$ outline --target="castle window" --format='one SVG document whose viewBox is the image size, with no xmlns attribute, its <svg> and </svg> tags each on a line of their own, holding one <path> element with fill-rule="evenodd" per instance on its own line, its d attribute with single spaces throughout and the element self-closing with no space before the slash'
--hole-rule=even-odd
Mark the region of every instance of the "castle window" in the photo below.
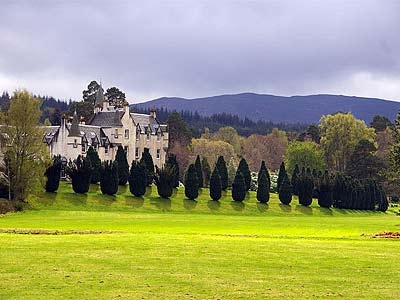
<svg viewBox="0 0 400 300">
<path fill-rule="evenodd" d="M 125 129 L 125 135 L 124 133 L 125 139 L 129 139 L 129 129 Z"/>
<path fill-rule="evenodd" d="M 139 127 L 140 126 L 137 126 L 136 131 L 136 140 L 139 140 L 141 131 Z"/>
<path fill-rule="evenodd" d="M 109 145 L 106 145 L 105 148 L 105 154 L 108 155 L 109 151 Z"/>
<path fill-rule="evenodd" d="M 82 153 L 85 153 L 86 151 L 86 145 L 83 141 L 82 146 Z"/>
<path fill-rule="evenodd" d="M 156 154 L 156 158 L 159 159 L 161 158 L 161 150 L 159 149 L 157 149 Z"/>
<path fill-rule="evenodd" d="M 139 158 L 139 149 L 137 146 L 135 149 L 135 157 L 138 158 Z"/>
<path fill-rule="evenodd" d="M 161 134 L 160 129 L 157 133 L 157 141 L 160 141 L 161 139 Z"/>
<path fill-rule="evenodd" d="M 117 139 L 118 137 L 118 129 L 115 129 L 114 137 Z"/>
<path fill-rule="evenodd" d="M 74 142 L 73 147 L 76 148 L 77 148 L 77 139 L 74 139 Z"/>
</svg>

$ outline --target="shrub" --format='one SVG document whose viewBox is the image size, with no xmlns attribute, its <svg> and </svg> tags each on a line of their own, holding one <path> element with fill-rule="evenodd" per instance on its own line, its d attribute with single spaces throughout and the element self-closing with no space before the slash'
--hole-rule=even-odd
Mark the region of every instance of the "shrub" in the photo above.
<svg viewBox="0 0 400 300">
<path fill-rule="evenodd" d="M 130 192 L 136 197 L 140 197 L 144 195 L 146 191 L 147 182 L 146 179 L 146 169 L 143 163 L 137 162 L 138 161 L 133 161 L 130 170 L 130 174 L 128 178 Z"/>
<path fill-rule="evenodd" d="M 221 184 L 221 180 L 220 176 L 218 172 L 218 168 L 216 166 L 211 176 L 210 182 L 210 186 L 209 193 L 210 191 L 210 196 L 214 201 L 218 201 L 221 197 L 222 189 Z"/>
<path fill-rule="evenodd" d="M 179 165 L 175 154 L 169 154 L 166 164 L 168 164 L 170 168 L 174 171 L 172 177 L 173 175 L 172 186 L 175 188 L 179 187 Z"/>
<path fill-rule="evenodd" d="M 278 192 L 280 190 L 280 186 L 285 176 L 287 176 L 287 175 L 284 162 L 282 162 L 279 169 L 277 184 L 277 188 Z"/>
<path fill-rule="evenodd" d="M 184 182 L 185 190 L 185 195 L 188 199 L 193 200 L 197 198 L 198 196 L 199 185 L 198 176 L 197 178 L 198 171 L 195 165 L 194 164 L 190 164 L 186 173 Z"/>
<path fill-rule="evenodd" d="M 244 158 L 242 158 L 239 163 L 238 169 L 242 174 L 244 178 L 245 182 L 245 187 L 247 192 L 250 189 L 251 177 L 250 171 L 247 162 Z"/>
<path fill-rule="evenodd" d="M 75 161 L 69 161 L 66 167 L 66 174 L 71 178 L 73 191 L 76 193 L 80 193 L 83 194 L 88 192 L 91 180 L 91 169 L 90 160 L 87 158 L 83 158 L 80 154 Z"/>
<path fill-rule="evenodd" d="M 45 189 L 48 192 L 55 192 L 58 190 L 59 186 L 61 169 L 62 166 L 61 161 L 61 157 L 60 155 L 53 157 L 53 161 L 52 165 L 47 168 L 45 174 L 44 174 L 47 178 Z"/>
<path fill-rule="evenodd" d="M 318 202 L 319 206 L 326 208 L 330 208 L 331 207 L 333 202 L 332 195 L 332 184 L 331 184 L 329 175 L 327 170 L 326 170 L 321 180 L 320 187 L 319 185 Z"/>
<path fill-rule="evenodd" d="M 202 167 L 199 154 L 197 155 L 194 166 L 197 175 L 198 187 L 201 188 L 203 187 L 203 174 Z"/>
<path fill-rule="evenodd" d="M 305 174 L 300 176 L 298 180 L 298 195 L 299 203 L 304 206 L 309 206 L 310 204 L 311 206 L 313 193 L 314 185 L 312 177 L 307 173 Z"/>
<path fill-rule="evenodd" d="M 266 172 L 263 168 L 260 172 L 261 172 L 258 177 L 258 183 L 257 196 L 257 200 L 261 203 L 266 203 L 268 202 L 270 197 L 269 192 L 269 183 Z"/>
<path fill-rule="evenodd" d="M 147 186 L 151 186 L 153 182 L 154 178 L 154 165 L 153 160 L 148 148 L 144 148 L 140 162 L 145 164 L 146 169 L 146 173 L 147 177 L 146 178 L 146 182 Z"/>
<path fill-rule="evenodd" d="M 218 172 L 220 176 L 221 180 L 221 189 L 225 191 L 228 187 L 228 173 L 226 163 L 223 156 L 219 156 L 217 160 L 216 167 L 218 168 Z"/>
<path fill-rule="evenodd" d="M 246 186 L 244 178 L 241 172 L 238 170 L 236 173 L 233 184 L 232 185 L 232 196 L 233 200 L 237 202 L 241 202 L 245 199 L 246 193 Z"/>
<path fill-rule="evenodd" d="M 87 152 L 86 157 L 90 160 L 92 169 L 91 183 L 95 184 L 99 182 L 100 180 L 100 175 L 101 161 L 99 157 L 98 152 L 91 146 L 90 146 Z"/>
<path fill-rule="evenodd" d="M 288 205 L 291 203 L 292 199 L 292 187 L 289 179 L 287 175 L 286 173 L 281 183 L 280 189 L 279 192 L 279 200 L 280 200 L 282 204 Z"/>
<path fill-rule="evenodd" d="M 100 187 L 103 194 L 109 195 L 113 195 L 117 193 L 118 189 L 119 178 L 118 173 L 118 163 L 117 161 L 111 162 L 113 161 L 105 161 L 104 163 L 103 161 L 100 171 Z"/>
<path fill-rule="evenodd" d="M 172 195 L 173 191 L 173 177 L 174 171 L 172 167 L 167 164 L 162 168 L 160 168 L 156 167 L 156 173 L 154 177 L 155 182 L 157 187 L 158 195 L 162 198 L 168 199 Z"/>
</svg>

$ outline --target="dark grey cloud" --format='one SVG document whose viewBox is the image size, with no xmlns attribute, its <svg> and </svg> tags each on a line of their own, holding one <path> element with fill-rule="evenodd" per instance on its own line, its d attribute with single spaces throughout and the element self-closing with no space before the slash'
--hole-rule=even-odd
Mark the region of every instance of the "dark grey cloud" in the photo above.
<svg viewBox="0 0 400 300">
<path fill-rule="evenodd" d="M 36 93 L 49 94 L 56 97 L 79 99 L 82 91 L 92 79 L 101 80 L 105 87 L 117 86 L 126 92 L 131 102 L 142 101 L 161 96 L 174 96 L 191 97 L 247 91 L 284 95 L 322 93 L 333 93 L 377 97 L 400 101 L 400 1 L 365 0 L 243 1 L 34 1 L 7 1 L 3 1 L 0 16 L 0 90 L 25 87 Z"/>
</svg>

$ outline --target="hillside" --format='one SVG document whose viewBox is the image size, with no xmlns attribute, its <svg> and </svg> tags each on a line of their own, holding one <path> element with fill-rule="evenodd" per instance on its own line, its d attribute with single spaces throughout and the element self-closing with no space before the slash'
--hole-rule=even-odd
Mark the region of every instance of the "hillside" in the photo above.
<svg viewBox="0 0 400 300">
<path fill-rule="evenodd" d="M 226 113 L 237 115 L 242 118 L 246 117 L 254 121 L 262 120 L 275 122 L 294 123 L 317 123 L 322 115 L 331 114 L 339 111 L 352 113 L 358 118 L 364 120 L 367 124 L 371 121 L 374 115 L 383 115 L 393 121 L 400 108 L 400 102 L 371 98 L 354 97 L 338 95 L 321 95 L 295 96 L 289 97 L 249 93 L 243 93 L 241 94 L 227 95 L 190 99 L 171 97 L 165 97 L 133 105 L 139 108 L 163 107 L 169 110 L 185 111 L 197 111 L 200 115 L 207 116 L 218 113 Z"/>
</svg>

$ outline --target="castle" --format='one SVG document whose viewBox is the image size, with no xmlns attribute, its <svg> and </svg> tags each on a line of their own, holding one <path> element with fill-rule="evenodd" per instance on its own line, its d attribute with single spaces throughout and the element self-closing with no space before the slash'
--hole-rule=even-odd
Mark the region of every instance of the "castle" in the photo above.
<svg viewBox="0 0 400 300">
<path fill-rule="evenodd" d="M 45 132 L 43 140 L 48 146 L 51 156 L 56 155 L 60 155 L 68 160 L 71 159 L 76 159 L 78 155 L 86 155 L 87 150 L 91 145 L 97 151 L 101 160 L 114 160 L 118 146 L 122 146 L 126 153 L 129 164 L 134 160 L 140 160 L 143 150 L 148 147 L 153 159 L 155 166 L 162 167 L 166 160 L 166 154 L 168 146 L 168 128 L 166 124 L 161 124 L 157 119 L 155 109 L 148 114 L 129 113 L 129 103 L 116 106 L 110 105 L 104 94 L 102 87 L 100 86 L 96 93 L 96 99 L 93 117 L 86 122 L 80 122 L 75 111 L 72 120 L 64 117 L 60 126 L 44 126 Z"/>
</svg>

